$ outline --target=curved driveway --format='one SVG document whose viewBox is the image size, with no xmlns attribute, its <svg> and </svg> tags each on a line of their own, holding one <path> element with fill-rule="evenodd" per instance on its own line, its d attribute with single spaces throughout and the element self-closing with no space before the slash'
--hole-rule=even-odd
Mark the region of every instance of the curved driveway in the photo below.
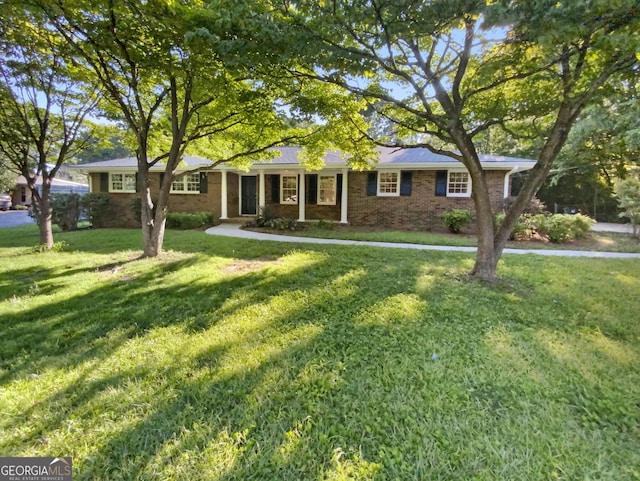
<svg viewBox="0 0 640 481">
<path fill-rule="evenodd" d="M 241 229 L 240 224 L 222 224 L 205 230 L 207 234 L 227 237 L 295 243 L 322 244 L 369 246 L 377 247 L 443 251 L 476 252 L 476 247 L 439 246 L 403 243 L 395 243 L 364 241 L 312 238 L 261 233 Z M 514 249 L 506 248 L 504 254 L 535 254 L 547 256 L 581 257 L 604 258 L 633 258 L 640 259 L 640 253 L 626 253 L 591 251 L 554 250 L 532 249 Z"/>
</svg>

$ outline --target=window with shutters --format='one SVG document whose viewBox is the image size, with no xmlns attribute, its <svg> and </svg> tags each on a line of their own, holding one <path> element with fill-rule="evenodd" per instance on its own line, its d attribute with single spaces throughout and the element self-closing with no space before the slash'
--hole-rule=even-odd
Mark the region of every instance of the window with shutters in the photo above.
<svg viewBox="0 0 640 481">
<path fill-rule="evenodd" d="M 298 186 L 298 175 L 282 175 L 280 185 L 280 194 L 281 204 L 297 204 Z"/>
<path fill-rule="evenodd" d="M 337 197 L 337 183 L 335 175 L 318 175 L 318 205 L 335 205 Z"/>
<path fill-rule="evenodd" d="M 109 173 L 109 192 L 136 192 L 136 173 Z"/>
<path fill-rule="evenodd" d="M 196 172 L 196 173 L 187 174 L 172 183 L 171 189 L 171 193 L 175 193 L 196 194 L 200 193 L 200 174 Z"/>
<path fill-rule="evenodd" d="M 391 172 L 379 172 L 377 178 L 378 176 L 377 195 L 380 196 L 399 196 L 400 192 L 400 171 L 393 171 Z"/>
<path fill-rule="evenodd" d="M 471 194 L 471 179 L 467 171 L 462 171 L 448 170 L 447 191 L 447 197 L 469 197 Z"/>
</svg>

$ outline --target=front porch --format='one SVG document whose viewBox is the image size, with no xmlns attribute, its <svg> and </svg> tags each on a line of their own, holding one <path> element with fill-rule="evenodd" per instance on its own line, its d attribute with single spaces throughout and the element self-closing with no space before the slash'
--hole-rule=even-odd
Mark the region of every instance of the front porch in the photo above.
<svg viewBox="0 0 640 481">
<path fill-rule="evenodd" d="M 261 169 L 245 173 L 230 169 L 221 169 L 220 196 L 221 213 L 220 220 L 226 221 L 237 216 L 243 218 L 256 215 L 267 206 L 271 206 L 283 217 L 295 218 L 300 222 L 311 220 L 333 220 L 343 224 L 348 224 L 348 169 L 324 170 L 320 173 L 309 173 L 299 169 L 283 169 Z"/>
</svg>

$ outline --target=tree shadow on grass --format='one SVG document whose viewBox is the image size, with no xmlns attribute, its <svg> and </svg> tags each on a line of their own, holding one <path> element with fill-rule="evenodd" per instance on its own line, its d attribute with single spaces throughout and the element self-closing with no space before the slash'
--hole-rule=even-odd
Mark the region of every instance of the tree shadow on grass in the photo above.
<svg viewBox="0 0 640 481">
<path fill-rule="evenodd" d="M 126 469 L 130 476 L 144 478 L 146 469 L 190 424 L 199 423 L 211 429 L 206 438 L 195 440 L 188 434 L 177 444 L 205 449 L 211 441 L 220 437 L 225 430 L 233 437 L 232 427 L 242 412 L 251 413 L 249 421 L 255 425 L 255 437 L 265 435 L 273 429 L 271 422 L 264 424 L 264 408 L 250 398 L 261 389 L 265 398 L 271 395 L 271 381 L 288 397 L 296 397 L 296 391 L 288 383 L 300 384 L 297 378 L 305 363 L 314 359 L 324 342 L 317 342 L 314 334 L 308 335 L 307 329 L 324 329 L 325 317 L 335 315 L 335 308 L 321 294 L 327 285 L 353 270 L 353 266 L 340 265 L 329 275 L 320 276 L 322 282 L 300 284 L 300 278 L 310 273 L 291 270 L 244 273 L 207 286 L 183 284 L 177 288 L 158 289 L 151 299 L 133 289 L 119 292 L 128 304 L 141 304 L 143 300 L 157 306 L 170 295 L 177 295 L 179 299 L 200 299 L 207 290 L 221 288 L 240 293 L 241 302 L 228 308 L 220 298 L 206 308 L 222 321 L 263 303 L 286 301 L 287 296 L 297 297 L 308 291 L 309 299 L 292 309 L 274 317 L 256 329 L 237 333 L 234 341 L 218 343 L 203 349 L 189 360 L 166 365 L 160 376 L 167 390 L 174 394 L 164 397 L 160 391 L 154 398 L 143 421 L 114 433 L 92 458 L 86 461 L 85 470 L 94 465 L 85 479 L 96 477 L 99 472 L 115 474 L 118 468 Z M 49 418 L 35 429 L 33 436 L 47 438 L 59 429 L 66 418 L 78 416 L 99 397 L 123 397 L 119 401 L 108 404 L 122 404 L 125 412 L 134 409 L 124 387 L 148 376 L 156 375 L 152 361 L 141 369 L 114 368 L 114 373 L 95 375 L 96 365 L 106 362 L 120 346 L 127 342 L 136 342 L 163 328 L 183 327 L 184 336 L 206 338 L 221 328 L 215 321 L 195 328 L 187 317 L 154 320 L 135 333 L 128 331 L 130 315 L 125 320 L 117 317 L 101 319 L 102 326 L 93 326 L 66 344 L 63 350 L 50 352 L 41 361 L 63 355 L 60 367 L 84 366 L 87 371 L 28 410 L 24 415 L 2 423 L 10 430 L 37 419 Z M 241 359 L 243 353 L 264 349 L 273 350 L 255 360 L 255 367 L 225 376 L 218 372 L 221 361 L 232 352 Z M 93 337 L 105 337 L 112 333 L 120 334 L 118 344 L 110 343 L 97 352 L 90 352 L 83 344 Z M 278 439 L 299 422 L 299 413 L 295 412 L 276 420 Z M 131 440 L 148 439 L 149 445 L 134 457 L 134 463 L 125 453 Z M 332 299 L 347 303 L 351 310 L 363 307 L 367 301 L 350 295 Z M 45 415 L 50 406 L 59 406 L 61 414 L 57 416 Z M 66 321 L 79 324 L 86 312 L 71 317 Z M 273 418 L 273 401 L 268 401 L 267 418 Z M 102 294 L 100 289 L 87 295 L 84 299 L 94 299 Z M 36 309 L 28 314 L 36 318 L 45 312 Z M 102 304 L 91 303 L 92 311 L 101 311 Z M 232 333 L 236 327 L 230 322 L 224 327 Z M 46 350 L 46 346 L 36 344 L 35 352 Z M 300 329 L 300 340 L 289 335 Z M 150 279 L 140 278 L 135 281 L 146 285 Z M 273 374 L 280 372 L 288 375 L 272 379 Z M 221 422 L 212 426 L 211 418 L 218 418 Z M 195 409 L 186 422 L 183 415 Z M 314 266 L 304 265 L 304 271 L 314 270 Z M 38 359 L 29 359 L 28 365 L 37 364 Z M 261 460 L 243 463 L 250 467 Z M 270 448 L 275 456 L 278 449 L 274 446 Z M 247 472 L 248 467 L 241 467 L 240 472 Z M 70 305 L 60 307 L 67 311 Z M 223 363 L 229 369 L 229 360 Z"/>
<path fill-rule="evenodd" d="M 3 382 L 13 377 L 24 376 L 27 364 L 30 370 L 69 366 L 84 362 L 97 355 L 107 355 L 128 339 L 155 328 L 179 325 L 188 330 L 200 330 L 215 324 L 218 320 L 249 304 L 268 298 L 277 287 L 278 278 L 283 275 L 295 275 L 295 269 L 285 273 L 262 270 L 237 276 L 221 277 L 213 283 L 181 282 L 172 280 L 181 271 L 201 268 L 202 259 L 196 255 L 179 260 L 158 263 L 142 272 L 133 271 L 111 272 L 90 269 L 104 280 L 99 287 L 56 303 L 41 304 L 23 309 L 17 313 L 0 316 L 0 338 L 11 341 L 4 350 L 2 358 Z M 108 336 L 117 333 L 118 342 Z M 102 342 L 106 337 L 109 343 Z"/>
<path fill-rule="evenodd" d="M 496 477 L 501 473 L 523 478 L 532 473 L 515 473 L 518 450 L 511 451 L 507 439 L 517 446 L 523 426 L 513 437 L 499 437 L 509 415 L 522 408 L 499 396 L 512 388 L 495 377 L 509 365 L 486 363 L 485 335 L 500 322 L 518 330 L 518 314 L 531 308 L 536 299 L 472 285 L 461 279 L 460 258 L 433 254 L 396 253 L 382 257 L 378 250 L 313 248 L 303 251 L 316 260 L 295 270 L 286 265 L 199 281 L 197 276 L 174 280 L 176 270 L 203 269 L 203 257 L 188 258 L 182 267 L 168 265 L 151 275 L 115 282 L 81 296 L 85 310 L 73 312 L 75 303 L 62 303 L 60 311 L 70 311 L 68 322 L 78 328 L 89 319 L 88 331 L 77 336 L 67 348 L 50 354 L 60 368 L 77 371 L 28 408 L 28 419 L 19 416 L 3 421 L 8 446 L 37 446 L 41 452 L 77 445 L 74 462 L 78 479 L 317 479 L 347 477 L 351 474 L 406 479 Z M 237 250 L 248 256 L 289 252 L 293 248 L 252 243 Z M 234 245 L 221 248 L 221 257 L 240 257 Z M 98 336 L 101 347 L 90 353 L 83 344 Z M 37 355 L 23 364 L 22 371 L 38 362 Z M 488 393 L 505 406 L 489 406 Z M 578 309 L 578 301 L 567 294 L 566 301 Z M 30 321 L 47 311 L 29 312 Z M 440 353 L 440 362 L 432 361 L 432 352 Z M 29 425 L 30 432 L 19 431 L 22 423 Z M 477 365 L 486 368 L 479 379 Z"/>
</svg>

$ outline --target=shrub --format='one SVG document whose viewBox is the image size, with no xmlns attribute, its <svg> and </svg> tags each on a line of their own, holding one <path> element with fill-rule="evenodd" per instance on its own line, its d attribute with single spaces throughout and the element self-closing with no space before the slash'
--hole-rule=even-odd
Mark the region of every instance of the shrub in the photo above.
<svg viewBox="0 0 640 481">
<path fill-rule="evenodd" d="M 293 231 L 298 230 L 299 226 L 297 220 L 288 218 L 279 217 L 271 219 L 264 221 L 260 227 L 262 227 L 279 230 L 289 230 Z"/>
<path fill-rule="evenodd" d="M 297 220 L 288 218 L 278 217 L 276 209 L 271 206 L 262 207 L 258 216 L 253 220 L 245 224 L 246 227 L 260 227 L 269 229 L 284 230 L 290 230 L 294 231 L 300 229 L 301 225 L 298 224 Z"/>
<path fill-rule="evenodd" d="M 103 193 L 87 193 L 81 197 L 80 202 L 81 207 L 91 223 L 93 227 L 99 228 L 104 226 L 109 204 L 109 198 L 107 194 Z"/>
<path fill-rule="evenodd" d="M 574 224 L 574 234 L 575 238 L 584 238 L 590 230 L 593 225 L 595 224 L 595 220 L 589 217 L 582 214 L 577 214 L 572 216 Z"/>
<path fill-rule="evenodd" d="M 52 216 L 52 223 L 56 224 L 62 231 L 76 230 L 80 216 L 81 211 L 80 202 L 80 195 L 76 193 L 52 193 L 50 196 L 50 204 Z"/>
<path fill-rule="evenodd" d="M 455 233 L 459 233 L 463 227 L 471 222 L 472 216 L 470 211 L 466 209 L 453 209 L 446 212 L 442 215 L 443 222 L 450 232 Z"/>
<path fill-rule="evenodd" d="M 182 213 L 171 212 L 167 214 L 166 223 L 166 227 L 170 229 L 180 229 L 182 230 L 197 229 L 210 226 L 214 224 L 214 217 L 212 213 L 208 212 Z"/>
<path fill-rule="evenodd" d="M 587 234 L 594 222 L 592 219 L 581 214 L 574 215 L 564 214 L 556 214 L 547 216 L 541 215 L 534 216 L 534 224 L 537 230 L 540 234 L 548 237 L 551 242 L 556 243 L 568 242 L 578 238 L 582 238 Z"/>
<path fill-rule="evenodd" d="M 523 214 L 519 218 L 510 236 L 510 240 L 528 240 L 532 238 L 537 234 L 543 237 L 547 237 L 551 242 L 558 243 L 566 242 L 585 237 L 591 228 L 595 221 L 587 216 L 580 214 L 573 215 L 563 214 L 546 215 L 542 214 L 530 215 L 532 214 Z M 505 217 L 504 212 L 496 215 L 495 223 L 496 227 L 500 226 Z"/>
<path fill-rule="evenodd" d="M 524 214 L 519 217 L 510 235 L 509 239 L 519 241 L 528 240 L 532 238 L 536 230 L 532 223 L 533 216 L 529 214 Z M 502 224 L 506 215 L 503 213 L 496 214 L 495 222 L 495 226 L 498 227 Z"/>
<path fill-rule="evenodd" d="M 253 225 L 259 227 L 267 227 L 266 223 L 267 224 L 274 220 L 278 218 L 277 212 L 275 208 L 267 205 L 261 208 L 258 215 L 255 219 Z"/>
<path fill-rule="evenodd" d="M 556 243 L 562 243 L 573 239 L 573 222 L 570 214 L 556 214 L 549 216 L 545 216 L 536 224 L 539 232 L 541 234 L 548 237 L 551 242 Z"/>
</svg>

